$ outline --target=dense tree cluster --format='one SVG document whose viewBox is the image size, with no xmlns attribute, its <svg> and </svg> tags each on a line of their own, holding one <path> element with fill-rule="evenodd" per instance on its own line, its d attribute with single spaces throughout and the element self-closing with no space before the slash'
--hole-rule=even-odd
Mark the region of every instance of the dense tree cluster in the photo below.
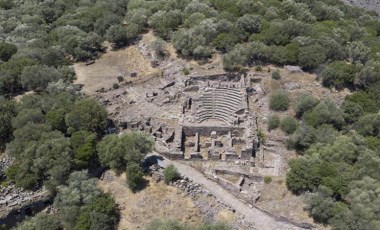
<svg viewBox="0 0 380 230">
<path fill-rule="evenodd" d="M 59 220 L 53 216 L 45 213 L 38 213 L 37 215 L 31 218 L 24 221 L 16 227 L 18 228 L 16 229 L 23 230 L 33 230 L 44 229 L 59 230 L 61 229 L 61 225 Z"/>
<path fill-rule="evenodd" d="M 17 226 L 17 229 L 24 230 L 53 229 L 70 229 L 91 230 L 89 229 L 107 230 L 116 229 L 116 225 L 119 219 L 117 206 L 109 194 L 102 193 L 97 186 L 97 179 L 89 177 L 86 171 L 77 171 L 70 174 L 67 184 L 58 187 L 57 195 L 54 200 L 54 207 L 59 210 L 58 215 L 51 215 L 44 213 L 38 213 L 35 217 L 28 219 Z"/>
<path fill-rule="evenodd" d="M 180 53 L 198 58 L 208 58 L 216 49 L 228 54 L 236 49 L 240 50 L 239 44 L 244 44 L 249 48 L 242 62 L 238 57 L 232 58 L 230 54 L 225 60 L 225 68 L 230 69 L 237 64 L 250 64 L 257 56 L 257 48 L 261 57 L 256 61 L 268 61 L 280 64 L 288 63 L 293 64 L 297 63 L 308 69 L 313 69 L 328 61 L 349 60 L 355 63 L 364 63 L 375 54 L 378 48 L 375 44 L 378 40 L 377 36 L 379 24 L 375 16 L 335 1 L 295 1 L 291 0 L 283 1 L 235 1 L 229 0 L 219 1 L 209 0 L 200 2 L 187 0 L 175 5 L 172 1 L 161 0 L 156 2 L 137 0 L 131 0 L 128 5 L 127 22 L 138 24 L 140 28 L 146 26 L 152 27 L 158 35 L 167 40 L 171 39 L 175 47 Z M 352 21 L 356 19 L 360 24 Z"/>
<path fill-rule="evenodd" d="M 123 25 L 127 9 L 128 0 L 117 0 L 107 1 L 103 0 L 91 1 L 54 1 L 47 0 L 34 2 L 16 1 L 1 1 L 0 10 L 1 14 L 0 23 L 0 95 L 10 96 L 24 90 L 42 90 L 46 88 L 49 82 L 53 82 L 61 79 L 69 81 L 73 78 L 67 78 L 67 73 L 62 67 L 68 65 L 70 60 L 78 60 L 82 61 L 96 57 L 103 49 L 102 42 L 107 39 L 118 47 L 126 44 L 134 39 L 141 30 L 136 24 L 131 23 L 126 26 Z"/>
<path fill-rule="evenodd" d="M 255 0 L 251 1 L 243 0 L 184 0 L 177 2 L 170 0 L 149 1 L 145 0 L 121 0 L 63 1 L 53 2 L 46 0 L 35 3 L 16 2 L 11 4 L 2 4 L 2 20 L 0 24 L 3 33 L 0 37 L 0 58 L 4 63 L 0 65 L 0 92 L 11 94 L 23 89 L 34 89 L 46 87 L 47 82 L 63 78 L 61 71 L 52 71 L 51 75 L 45 75 L 48 68 L 58 68 L 66 64 L 70 57 L 76 60 L 84 60 L 95 57 L 103 50 L 102 43 L 106 39 L 118 48 L 132 42 L 142 31 L 152 27 L 156 34 L 165 40 L 170 40 L 180 54 L 198 59 L 208 59 L 217 51 L 223 53 L 224 68 L 228 70 L 237 70 L 247 65 L 254 65 L 258 63 L 297 64 L 308 70 L 326 66 L 322 76 L 326 85 L 340 88 L 354 83 L 367 88 L 369 83 L 378 80 L 374 70 L 380 48 L 379 41 L 380 23 L 374 14 L 344 4 L 338 1 L 325 0 L 321 1 L 279 0 L 269 1 Z"/>
<path fill-rule="evenodd" d="M 297 64 L 310 71 L 328 64 L 323 76 L 326 85 L 340 88 L 347 85 L 358 84 L 366 86 L 366 78 L 369 68 L 362 71 L 360 66 L 377 60 L 377 53 L 380 49 L 379 40 L 380 23 L 375 15 L 344 4 L 338 1 L 297 1 L 293 0 L 281 1 L 277 0 L 271 1 L 256 0 L 252 1 L 242 0 L 208 0 L 204 1 L 190 0 L 184 0 L 177 4 L 172 1 L 162 0 L 157 1 L 129 0 L 126 17 L 128 23 L 137 25 L 141 28 L 152 27 L 157 35 L 166 40 L 170 40 L 180 54 L 198 59 L 206 59 L 219 50 L 223 55 L 224 66 L 226 70 L 237 70 L 247 65 L 254 65 L 258 63 L 291 64 Z M 363 73 L 360 81 L 356 81 L 356 76 L 359 72 Z M 373 80 L 378 78 L 370 76 L 368 80 Z"/>
<path fill-rule="evenodd" d="M 105 137 L 102 141 L 98 143 L 98 150 L 99 160 L 103 166 L 107 166 L 111 168 L 120 172 L 126 169 L 127 175 L 127 182 L 128 186 L 132 191 L 136 191 L 140 188 L 143 181 L 143 175 L 141 165 L 142 160 L 146 154 L 152 151 L 153 145 L 153 141 L 142 133 L 137 132 L 135 133 L 130 133 L 123 135 L 120 137 L 117 135 L 110 135 Z"/>
<path fill-rule="evenodd" d="M 10 180 L 13 180 L 17 185 L 30 189 L 43 184 L 53 191 L 59 185 L 64 183 L 70 173 L 74 169 L 78 169 L 87 168 L 91 162 L 96 162 L 97 157 L 96 144 L 96 139 L 101 136 L 106 127 L 107 115 L 105 109 L 92 100 L 87 98 L 83 98 L 69 92 L 61 92 L 56 94 L 52 93 L 46 93 L 38 95 L 25 95 L 18 104 L 11 102 L 4 101 L 2 107 L 1 116 L 4 122 L 1 131 L 1 136 L 5 138 L 5 142 L 10 140 L 13 135 L 13 140 L 7 144 L 6 151 L 11 157 L 15 158 L 15 163 L 8 170 L 7 174 Z M 75 122 L 80 122 L 81 125 L 72 132 L 72 117 L 75 117 Z"/>
<path fill-rule="evenodd" d="M 18 102 L 0 99 L 0 117 L 2 124 L 0 131 L 1 145 L 8 155 L 14 159 L 14 163 L 7 169 L 6 180 L 26 189 L 33 189 L 45 186 L 55 198 L 54 205 L 59 209 L 58 216 L 40 214 L 20 224 L 19 229 L 39 229 L 42 225 L 49 229 L 114 229 L 118 221 L 118 211 L 114 201 L 110 196 L 101 192 L 97 187 L 97 179 L 89 177 L 87 171 L 109 167 L 118 170 L 127 170 L 127 185 L 134 190 L 140 187 L 143 183 L 143 174 L 141 164 L 145 155 L 152 150 L 153 142 L 148 137 L 141 133 L 131 133 L 121 136 L 113 135 L 103 136 L 107 126 L 107 111 L 95 101 L 77 93 L 68 85 L 57 85 L 50 85 L 43 93 L 23 95 Z"/>
<path fill-rule="evenodd" d="M 363 91 L 359 91 L 347 97 L 339 109 L 331 100 L 321 101 L 308 94 L 302 95 L 296 100 L 296 115 L 300 120 L 300 125 L 288 140 L 288 146 L 302 152 L 302 156 L 290 162 L 290 170 L 287 174 L 286 182 L 289 189 L 298 194 L 305 192 L 312 192 L 308 199 L 310 215 L 317 221 L 332 225 L 333 229 L 375 229 L 380 217 L 376 207 L 379 199 L 378 191 L 380 180 L 378 169 L 380 165 L 380 119 L 378 103 L 380 96 L 379 86 L 375 84 Z M 338 65 L 346 65 L 344 62 Z"/>
<path fill-rule="evenodd" d="M 0 98 L 0 125 L 1 123 L 0 130 L 0 150 L 4 150 L 6 143 L 10 141 L 12 138 L 13 133 L 12 120 L 17 115 L 16 104 L 12 101 L 7 100 L 3 99 Z"/>
<path fill-rule="evenodd" d="M 50 84 L 43 92 L 24 95 L 17 101 L 0 98 L 0 119 L 2 123 L 0 130 L 0 146 L 15 162 L 6 170 L 6 180 L 26 189 L 47 188 L 55 199 L 55 204 L 58 209 L 59 218 L 41 214 L 26 221 L 19 226 L 20 229 L 39 229 L 42 225 L 49 229 L 115 229 L 118 212 L 113 199 L 108 195 L 102 194 L 96 186 L 96 179 L 89 178 L 87 171 L 93 172 L 106 167 L 117 169 L 128 170 L 128 186 L 134 190 L 140 187 L 143 181 L 141 163 L 145 155 L 152 150 L 153 142 L 147 137 L 141 133 L 132 133 L 119 137 L 115 135 L 104 136 L 107 126 L 107 111 L 95 101 L 75 91 L 70 84 L 61 81 L 55 84 Z M 76 170 L 85 170 L 81 172 Z"/>
</svg>

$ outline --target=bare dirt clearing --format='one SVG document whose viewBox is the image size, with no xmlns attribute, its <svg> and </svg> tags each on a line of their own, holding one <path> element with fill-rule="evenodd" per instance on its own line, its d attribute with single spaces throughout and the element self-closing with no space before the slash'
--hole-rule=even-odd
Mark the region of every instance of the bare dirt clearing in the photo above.
<svg viewBox="0 0 380 230">
<path fill-rule="evenodd" d="M 295 221 L 300 222 L 313 223 L 313 220 L 304 209 L 306 207 L 305 203 L 305 196 L 296 196 L 291 193 L 286 187 L 285 182 L 285 177 L 272 177 L 272 182 L 268 184 L 263 184 L 260 198 L 256 205 L 270 212 L 281 216 L 285 216 Z M 320 229 L 320 226 L 317 227 Z"/>
<path fill-rule="evenodd" d="M 34 94 L 34 91 L 30 91 L 26 92 L 15 97 L 14 96 L 14 100 L 18 103 L 21 102 L 22 98 L 27 95 L 31 95 Z"/>
<path fill-rule="evenodd" d="M 159 76 L 164 71 L 172 72 L 171 68 L 180 68 L 181 74 L 183 69 L 187 68 L 190 72 L 190 75 L 201 75 L 223 73 L 224 71 L 222 67 L 221 56 L 217 53 L 212 60 L 206 63 L 201 64 L 192 60 L 185 60 L 178 58 L 174 48 L 169 42 L 166 46 L 166 48 L 169 54 L 166 60 L 162 61 L 157 68 L 153 68 L 150 59 L 156 55 L 152 51 L 151 45 L 155 38 L 153 32 L 149 31 L 148 33 L 144 34 L 138 44 L 122 49 L 114 51 L 109 51 L 101 55 L 94 64 L 86 65 L 84 62 L 73 64 L 78 79 L 73 83 L 78 84 L 84 84 L 83 91 L 84 92 L 90 95 L 95 94 L 95 91 L 103 87 L 107 89 L 111 88 L 114 83 L 118 83 L 117 76 L 123 76 L 125 82 L 140 82 L 150 78 L 153 76 Z M 130 78 L 130 76 L 131 72 L 137 72 L 137 77 Z"/>
<path fill-rule="evenodd" d="M 143 229 L 150 221 L 156 218 L 163 219 L 175 219 L 188 224 L 197 225 L 202 223 L 202 216 L 200 212 L 196 207 L 191 199 L 178 189 L 174 187 L 165 185 L 164 182 L 156 183 L 147 178 L 149 181 L 149 185 L 143 190 L 136 193 L 132 193 L 125 183 L 126 179 L 126 175 L 116 176 L 114 172 L 109 172 L 114 180 L 100 180 L 99 185 L 103 191 L 111 194 L 119 206 L 121 213 L 121 218 L 118 229 L 125 230 Z"/>
<path fill-rule="evenodd" d="M 88 94 L 94 94 L 96 90 L 103 87 L 106 88 L 111 88 L 114 83 L 118 83 L 117 76 L 123 76 L 126 81 L 140 81 L 145 78 L 158 73 L 158 70 L 152 68 L 148 59 L 145 58 L 140 52 L 136 44 L 127 48 L 114 51 L 110 51 L 102 55 L 94 64 L 86 66 L 86 63 L 78 63 L 74 64 L 74 67 L 77 77 L 75 84 L 84 84 L 83 91 Z M 131 78 L 130 75 L 131 72 L 137 72 L 137 77 Z"/>
</svg>

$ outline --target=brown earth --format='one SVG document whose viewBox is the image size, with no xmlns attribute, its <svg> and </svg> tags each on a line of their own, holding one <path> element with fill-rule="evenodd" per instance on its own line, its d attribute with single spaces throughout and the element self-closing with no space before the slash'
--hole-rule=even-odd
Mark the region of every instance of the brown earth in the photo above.
<svg viewBox="0 0 380 230">
<path fill-rule="evenodd" d="M 140 81 L 153 75 L 158 74 L 158 70 L 152 68 L 149 61 L 140 53 L 136 44 L 127 48 L 114 51 L 110 51 L 102 55 L 98 58 L 94 64 L 86 66 L 83 62 L 74 64 L 74 68 L 78 79 L 73 83 L 78 84 L 84 84 L 83 92 L 90 94 L 94 94 L 96 90 L 103 87 L 107 89 L 112 87 L 114 83 L 118 83 L 117 76 L 123 76 L 126 81 Z M 131 72 L 137 72 L 137 77 L 131 78 L 130 75 Z"/>
<path fill-rule="evenodd" d="M 195 225 L 202 223 L 202 216 L 200 212 L 196 207 L 191 199 L 185 195 L 182 191 L 172 186 L 168 186 L 162 182 L 156 183 L 152 181 L 149 177 L 145 177 L 149 182 L 148 186 L 140 192 L 132 193 L 126 185 L 126 173 L 118 176 L 113 172 L 110 172 L 114 179 L 111 181 L 101 180 L 99 183 L 100 188 L 106 193 L 110 193 L 119 206 L 121 213 L 121 219 L 118 228 L 120 230 L 125 230 L 144 229 L 147 224 L 154 219 L 176 219 L 184 223 Z"/>
<path fill-rule="evenodd" d="M 285 216 L 299 223 L 304 222 L 309 223 L 313 223 L 313 220 L 304 209 L 306 208 L 304 196 L 296 196 L 289 191 L 286 187 L 285 180 L 285 176 L 279 177 L 272 177 L 272 181 L 268 184 L 264 183 L 261 189 L 261 195 L 256 205 L 270 212 L 281 216 Z M 323 226 L 318 226 L 317 229 L 323 229 Z"/>
</svg>

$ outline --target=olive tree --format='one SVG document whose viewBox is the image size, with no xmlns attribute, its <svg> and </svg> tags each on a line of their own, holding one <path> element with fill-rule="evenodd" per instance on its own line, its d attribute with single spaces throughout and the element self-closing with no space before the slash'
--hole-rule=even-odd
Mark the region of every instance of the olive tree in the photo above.
<svg viewBox="0 0 380 230">
<path fill-rule="evenodd" d="M 8 61 L 16 52 L 17 54 L 17 47 L 16 45 L 4 42 L 0 42 L 0 60 L 4 61 Z"/>
<path fill-rule="evenodd" d="M 31 66 L 25 67 L 22 71 L 20 78 L 21 78 L 21 83 L 24 88 L 28 90 L 45 89 L 51 81 L 52 82 L 57 81 L 62 78 L 62 76 L 54 67 L 50 67 L 42 65 L 34 65 L 36 66 Z"/>
<path fill-rule="evenodd" d="M 256 15 L 245 14 L 244 16 L 240 17 L 237 21 L 237 26 L 240 30 L 249 34 L 254 33 L 259 33 L 261 29 L 262 26 L 261 17 Z"/>
<path fill-rule="evenodd" d="M 325 67 L 321 75 L 322 75 L 323 83 L 326 86 L 334 86 L 339 89 L 343 88 L 343 86 L 347 85 L 351 85 L 354 83 L 356 71 L 355 65 L 349 64 L 343 61 L 338 61 L 331 63 Z"/>
<path fill-rule="evenodd" d="M 66 124 L 68 128 L 68 132 L 71 133 L 82 130 L 85 131 L 95 132 L 99 134 L 103 133 L 107 125 L 107 111 L 99 103 L 92 99 L 88 98 L 85 98 L 80 100 L 76 101 L 71 111 L 66 115 L 65 120 Z"/>
<path fill-rule="evenodd" d="M 271 110 L 278 111 L 285 111 L 288 109 L 290 102 L 290 100 L 286 92 L 281 90 L 278 90 L 271 93 L 269 101 L 269 106 Z"/>
<path fill-rule="evenodd" d="M 98 153 L 100 162 L 104 165 L 112 168 L 118 170 L 124 170 L 129 162 L 133 162 L 139 164 L 145 155 L 152 150 L 153 146 L 153 142 L 148 137 L 141 133 L 136 132 L 134 133 L 126 134 L 120 137 L 116 135 L 110 135 L 105 137 L 102 141 L 98 143 Z"/>
</svg>

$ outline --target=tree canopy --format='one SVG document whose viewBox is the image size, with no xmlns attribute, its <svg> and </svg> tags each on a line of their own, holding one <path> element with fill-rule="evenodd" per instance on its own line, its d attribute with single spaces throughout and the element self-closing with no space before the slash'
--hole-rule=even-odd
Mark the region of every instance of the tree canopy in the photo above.
<svg viewBox="0 0 380 230">
<path fill-rule="evenodd" d="M 67 185 L 58 186 L 58 192 L 54 202 L 55 207 L 59 208 L 59 215 L 58 217 L 64 227 L 70 229 L 114 229 L 118 220 L 118 209 L 113 199 L 107 194 L 102 193 L 97 186 L 97 180 L 88 176 L 87 172 L 83 171 L 76 171 L 71 174 L 67 182 Z"/>
</svg>

